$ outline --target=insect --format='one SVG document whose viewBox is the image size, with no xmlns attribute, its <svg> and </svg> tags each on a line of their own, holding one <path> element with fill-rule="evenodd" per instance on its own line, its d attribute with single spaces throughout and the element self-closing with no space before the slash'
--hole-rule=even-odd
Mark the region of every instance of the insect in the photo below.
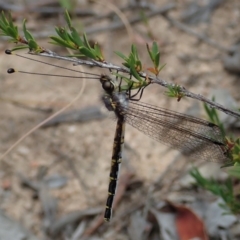
<svg viewBox="0 0 240 240">
<path fill-rule="evenodd" d="M 185 155 L 203 160 L 223 163 L 228 161 L 228 148 L 220 128 L 214 124 L 204 120 L 161 108 L 137 101 L 131 94 L 131 87 L 126 91 L 119 92 L 120 86 L 116 86 L 114 81 L 108 75 L 101 75 L 100 80 L 102 86 L 106 93 L 103 98 L 106 108 L 110 111 L 114 111 L 117 118 L 117 122 L 112 153 L 112 161 L 110 173 L 110 181 L 108 191 L 108 196 L 104 218 L 108 222 L 111 217 L 111 211 L 117 184 L 118 175 L 122 158 L 122 152 L 124 141 L 125 123 L 129 124 L 141 131 L 152 138 L 162 143 L 170 146 L 181 151 Z"/>
<path fill-rule="evenodd" d="M 106 221 L 110 221 L 112 213 L 112 206 L 117 186 L 117 182 L 122 158 L 122 153 L 124 141 L 125 124 L 127 123 L 154 139 L 162 143 L 180 151 L 191 158 L 208 161 L 224 163 L 229 161 L 229 148 L 225 141 L 225 137 L 217 125 L 201 119 L 187 115 L 141 102 L 140 101 L 145 86 L 139 88 L 136 94 L 132 94 L 132 85 L 121 91 L 122 78 L 118 84 L 118 79 L 114 80 L 107 75 L 103 75 L 88 73 L 84 73 L 90 75 L 86 78 L 96 79 L 100 82 L 105 93 L 102 99 L 105 105 L 108 110 L 114 112 L 117 118 L 117 122 L 112 152 L 112 159 L 110 173 L 110 178 L 108 190 L 108 195 L 104 217 Z M 29 58 L 24 56 L 26 58 L 38 62 L 67 70 L 81 73 L 81 71 L 74 70 L 52 64 Z M 40 73 L 34 73 L 22 71 L 17 71 L 21 73 L 41 75 L 54 76 L 59 76 Z M 12 73 L 16 71 L 11 68 L 7 73 Z M 135 99 L 139 92 L 140 96 L 139 99 Z M 10 50 L 5 53 L 11 54 Z M 63 77 L 72 77 L 70 76 L 60 76 Z M 19 55 L 17 56 L 24 57 Z"/>
</svg>

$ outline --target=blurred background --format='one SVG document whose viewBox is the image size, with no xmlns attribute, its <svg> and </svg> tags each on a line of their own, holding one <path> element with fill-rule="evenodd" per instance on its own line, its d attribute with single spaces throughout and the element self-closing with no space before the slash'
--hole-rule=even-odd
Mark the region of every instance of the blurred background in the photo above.
<svg viewBox="0 0 240 240">
<path fill-rule="evenodd" d="M 235 214 L 223 215 L 224 210 L 218 206 L 221 200 L 207 192 L 192 186 L 192 181 L 187 172 L 195 161 L 204 176 L 214 177 L 218 181 L 224 181 L 228 176 L 226 172 L 220 169 L 220 165 L 211 163 L 200 163 L 195 159 L 190 159 L 151 139 L 130 126 L 126 126 L 125 146 L 116 203 L 111 223 L 104 223 L 102 214 L 107 196 L 115 123 L 104 111 L 101 98 L 103 92 L 98 81 L 94 79 L 86 79 L 84 84 L 82 79 L 31 75 L 18 73 L 7 75 L 8 68 L 37 73 L 78 76 L 82 75 L 12 55 L 6 55 L 4 51 L 15 46 L 5 37 L 1 37 L 0 45 L 1 49 L 0 60 L 1 66 L 0 85 L 0 154 L 4 154 L 11 146 L 30 130 L 48 117 L 68 104 L 82 91 L 81 95 L 64 113 L 29 135 L 0 160 L 0 240 L 37 239 L 187 239 L 240 239 L 239 215 Z M 49 36 L 55 35 L 55 26 L 65 26 L 64 11 L 68 9 L 75 28 L 81 33 L 85 32 L 91 42 L 98 42 L 107 62 L 119 65 L 123 62 L 113 51 L 119 51 L 128 56 L 132 42 L 136 45 L 146 73 L 150 63 L 145 43 L 151 44 L 155 40 L 160 48 L 162 64 L 167 63 L 159 77 L 167 81 L 184 86 L 190 91 L 211 98 L 215 95 L 215 101 L 232 110 L 239 110 L 240 94 L 240 44 L 240 4 L 239 0 L 171 1 L 126 1 L 80 1 L 50 0 L 42 1 L 0 1 L 0 10 L 6 12 L 11 12 L 14 22 L 21 31 L 23 19 L 27 19 L 27 27 L 40 45 L 61 55 L 69 55 L 68 50 L 49 44 Z M 145 90 L 141 101 L 208 120 L 202 103 L 189 98 L 182 99 L 179 103 L 175 98 L 168 98 L 165 93 L 166 89 L 158 85 L 150 85 Z M 73 63 L 28 55 L 25 49 L 18 54 L 46 62 L 87 72 L 99 74 L 108 73 L 108 69 L 92 68 L 84 66 L 73 66 Z M 239 136 L 239 121 L 221 113 L 220 118 L 231 136 Z"/>
</svg>

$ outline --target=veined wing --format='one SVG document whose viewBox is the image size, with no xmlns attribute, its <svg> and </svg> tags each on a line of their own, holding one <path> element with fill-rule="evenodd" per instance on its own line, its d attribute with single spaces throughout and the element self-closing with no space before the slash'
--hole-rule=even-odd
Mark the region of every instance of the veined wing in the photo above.
<svg viewBox="0 0 240 240">
<path fill-rule="evenodd" d="M 187 115 L 154 106 L 141 102 L 129 101 L 128 106 L 119 103 L 118 105 L 125 117 L 126 122 L 152 138 L 162 143 L 180 151 L 185 155 L 202 160 L 216 162 L 228 162 L 228 151 L 223 134 L 218 126 L 207 121 Z"/>
</svg>

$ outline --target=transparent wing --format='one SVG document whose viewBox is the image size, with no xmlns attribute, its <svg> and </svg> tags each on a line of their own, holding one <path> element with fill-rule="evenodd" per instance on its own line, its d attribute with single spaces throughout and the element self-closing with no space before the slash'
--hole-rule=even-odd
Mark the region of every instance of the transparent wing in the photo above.
<svg viewBox="0 0 240 240">
<path fill-rule="evenodd" d="M 128 105 L 119 103 L 118 107 L 121 109 L 121 112 L 125 117 L 126 122 L 152 138 L 162 143 L 180 151 L 184 154 L 196 159 L 215 162 L 228 162 L 228 149 L 225 143 L 224 137 L 221 132 L 220 128 L 214 124 L 197 118 L 182 114 L 162 108 L 159 108 L 145 103 L 130 101 Z"/>
</svg>

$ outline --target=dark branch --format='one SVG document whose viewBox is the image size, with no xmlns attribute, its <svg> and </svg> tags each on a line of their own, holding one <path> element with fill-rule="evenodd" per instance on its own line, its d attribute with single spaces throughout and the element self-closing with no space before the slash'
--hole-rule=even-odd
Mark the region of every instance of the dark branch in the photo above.
<svg viewBox="0 0 240 240">
<path fill-rule="evenodd" d="M 101 62 L 90 60 L 84 60 L 67 57 L 60 56 L 53 52 L 48 50 L 45 51 L 47 52 L 38 54 L 39 55 L 66 61 L 75 63 L 73 64 L 76 65 L 85 65 L 93 67 L 105 68 L 128 74 L 130 74 L 130 70 L 124 67 L 122 67 L 106 62 Z M 180 87 L 180 91 L 184 94 L 184 96 L 192 98 L 203 102 L 208 104 L 211 107 L 219 110 L 220 111 L 224 112 L 224 113 L 240 119 L 240 112 L 235 112 L 237 111 L 230 110 L 223 106 L 204 97 L 202 95 L 193 93 L 189 91 L 185 88 L 184 87 Z M 149 76 L 148 77 L 145 72 L 140 72 L 139 75 L 145 79 L 146 75 L 153 85 L 154 84 L 158 84 L 166 88 L 174 85 L 160 78 Z"/>
</svg>

